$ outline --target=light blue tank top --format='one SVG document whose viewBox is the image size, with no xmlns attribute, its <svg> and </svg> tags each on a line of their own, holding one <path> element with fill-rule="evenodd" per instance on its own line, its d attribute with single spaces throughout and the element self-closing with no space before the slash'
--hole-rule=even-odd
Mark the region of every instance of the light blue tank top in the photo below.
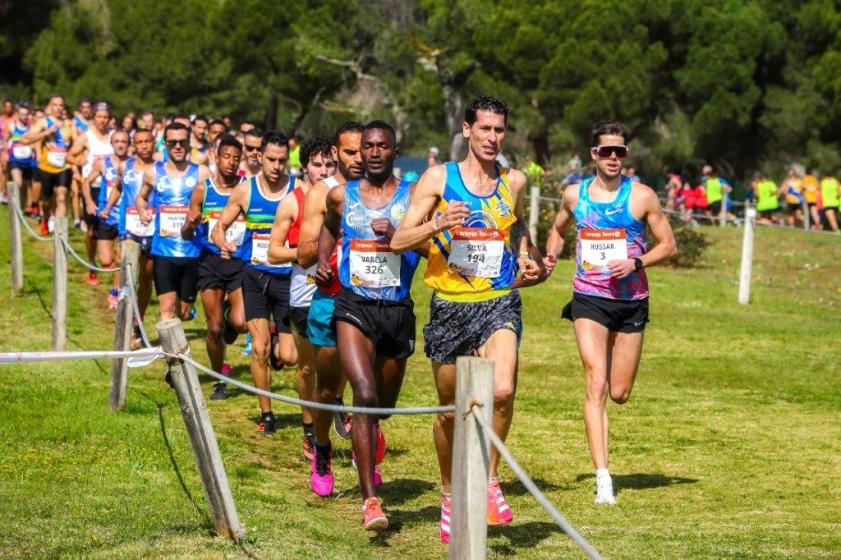
<svg viewBox="0 0 841 560">
<path fill-rule="evenodd" d="M 115 185 L 118 179 L 118 171 L 110 155 L 103 158 L 103 173 L 102 173 L 97 204 L 97 214 L 99 215 L 104 210 L 111 192 Z M 109 225 L 119 225 L 119 212 L 116 208 L 112 208 L 104 222 Z"/>
<path fill-rule="evenodd" d="M 185 221 L 192 193 L 198 183 L 199 175 L 199 166 L 191 163 L 181 177 L 173 177 L 169 175 L 163 162 L 157 162 L 155 167 L 156 171 L 156 179 L 154 190 L 158 211 L 156 215 L 154 236 L 152 241 L 151 250 L 152 255 L 167 257 L 196 258 L 200 256 L 201 247 L 194 237 L 192 241 L 183 239 L 180 230 Z"/>
</svg>

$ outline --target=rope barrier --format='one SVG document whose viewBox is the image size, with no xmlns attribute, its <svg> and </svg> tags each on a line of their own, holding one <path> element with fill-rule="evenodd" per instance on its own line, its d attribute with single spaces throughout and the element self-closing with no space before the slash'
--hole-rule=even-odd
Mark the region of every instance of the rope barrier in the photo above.
<svg viewBox="0 0 841 560">
<path fill-rule="evenodd" d="M 132 303 L 135 319 L 135 323 L 140 331 L 141 337 L 144 344 L 147 348 L 151 347 L 148 336 L 145 329 L 140 311 L 136 292 L 134 282 L 132 267 L 131 263 L 126 263 L 126 268 L 128 295 Z"/>
<path fill-rule="evenodd" d="M 41 235 L 37 233 L 31 228 L 22 212 L 21 208 L 16 205 L 13 205 L 16 213 L 19 219 L 19 222 L 22 223 L 31 236 L 41 241 L 51 241 L 55 235 L 51 235 L 46 237 Z"/>
<path fill-rule="evenodd" d="M 46 352 L 42 351 L 28 352 L 4 352 L 0 353 L 0 364 L 29 363 L 29 362 L 46 361 L 78 360 L 87 359 L 147 358 L 151 357 L 156 358 L 161 358 L 163 354 L 160 348 L 148 348 L 143 350 L 131 351 L 72 351 L 58 352 L 50 351 Z"/>
<path fill-rule="evenodd" d="M 473 418 L 480 424 L 498 451 L 526 488 L 561 528 L 591 560 L 603 560 L 600 555 L 587 541 L 564 517 L 545 496 L 517 462 L 492 427 L 481 414 L 472 414 Z M 471 414 L 479 404 L 474 404 L 471 408 Z"/>
<path fill-rule="evenodd" d="M 92 271 L 106 273 L 113 273 L 119 271 L 119 266 L 109 269 L 98 267 L 84 260 L 66 240 L 62 239 L 62 242 L 67 252 L 77 260 L 81 264 L 88 269 Z"/>
</svg>

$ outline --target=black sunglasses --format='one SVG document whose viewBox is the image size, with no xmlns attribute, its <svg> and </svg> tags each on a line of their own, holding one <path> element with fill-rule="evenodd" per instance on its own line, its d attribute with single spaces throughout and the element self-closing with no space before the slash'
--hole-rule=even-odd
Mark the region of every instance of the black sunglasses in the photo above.
<svg viewBox="0 0 841 560">
<path fill-rule="evenodd" d="M 606 159 L 612 156 L 610 154 L 615 154 L 617 158 L 622 159 L 628 156 L 628 148 L 624 145 L 605 145 L 592 148 L 599 158 Z"/>
<path fill-rule="evenodd" d="M 165 141 L 167 148 L 172 149 L 179 145 L 185 149 L 189 148 L 190 143 L 189 139 L 184 139 L 182 140 L 169 140 Z"/>
</svg>

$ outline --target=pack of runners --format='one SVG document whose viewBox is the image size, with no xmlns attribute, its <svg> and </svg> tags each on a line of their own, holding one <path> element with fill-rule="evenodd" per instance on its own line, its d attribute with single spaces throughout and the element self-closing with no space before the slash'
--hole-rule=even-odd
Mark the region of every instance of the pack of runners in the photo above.
<svg viewBox="0 0 841 560">
<path fill-rule="evenodd" d="M 672 232 L 652 189 L 619 173 L 628 154 L 625 130 L 616 122 L 600 123 L 594 128 L 591 153 L 597 174 L 568 187 L 542 257 L 523 222 L 526 174 L 498 163 L 508 123 L 508 107 L 496 98 L 479 96 L 466 108 L 463 129 L 468 154 L 460 161 L 432 165 L 415 184 L 394 175 L 399 148 L 394 129 L 387 122 L 345 123 L 330 137 L 294 138 L 244 122 L 232 131 L 230 119 L 169 114 L 159 123 L 150 112 L 122 120 L 127 128 L 110 128 L 113 117 L 108 104 L 83 101 L 71 120 L 61 96 L 52 97 L 42 118 L 33 119 L 26 104 L 3 108 L 0 132 L 7 141 L 3 154 L 14 182 L 22 187 L 24 205 L 48 232 L 50 215 L 65 216 L 79 201 L 79 224 L 85 224 L 89 259 L 109 268 L 119 261 L 120 247 L 136 243 L 141 255 L 138 295 L 144 315 L 154 286 L 162 318 L 190 319 L 198 297 L 206 319 L 206 348 L 212 369 L 230 376 L 227 351 L 241 333 L 250 335 L 250 371 L 256 388 L 271 390 L 273 372 L 292 366 L 299 398 L 320 403 L 341 403 L 348 384 L 354 406 L 389 408 L 397 405 L 408 359 L 414 353 L 417 330 L 411 281 L 422 259 L 427 259 L 423 281 L 433 291 L 423 338 L 440 404 L 455 402 L 455 359 L 462 355 L 482 356 L 495 361 L 493 427 L 504 441 L 512 426 L 523 326 L 520 290 L 543 282 L 552 273 L 568 226 L 575 220 L 577 261 L 572 300 L 562 311 L 573 322 L 586 377 L 585 426 L 596 474 L 596 503 L 616 503 L 608 468 L 606 397 L 620 404 L 628 400 L 639 363 L 648 312 L 646 269 L 675 254 Z M 387 416 L 335 414 L 302 408 L 302 454 L 309 469 L 311 490 L 320 497 L 334 492 L 332 425 L 340 438 L 350 439 L 362 497 L 362 524 L 374 531 L 389 526 L 378 491 L 383 480 Z M 441 477 L 440 540 L 450 542 L 453 414 L 439 414 L 434 420 L 434 440 Z M 499 453 L 494 449 L 489 460 L 488 524 L 511 524 L 514 516 L 498 481 Z M 278 429 L 269 398 L 259 396 L 257 432 L 269 437 Z M 227 399 L 226 383 L 213 384 L 212 399 Z M 648 227 L 658 243 L 650 252 L 645 244 Z M 117 304 L 117 277 L 108 294 L 109 304 Z M 90 273 L 88 283 L 99 284 L 98 275 Z"/>
</svg>

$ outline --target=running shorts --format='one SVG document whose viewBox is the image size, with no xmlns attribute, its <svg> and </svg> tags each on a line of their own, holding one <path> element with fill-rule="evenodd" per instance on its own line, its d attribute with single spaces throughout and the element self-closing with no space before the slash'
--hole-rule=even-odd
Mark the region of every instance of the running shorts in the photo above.
<svg viewBox="0 0 841 560">
<path fill-rule="evenodd" d="M 95 222 L 95 227 L 93 235 L 94 239 L 99 240 L 113 241 L 118 238 L 119 232 L 117 225 L 113 224 L 107 224 L 105 220 L 97 218 Z"/>
<path fill-rule="evenodd" d="M 9 171 L 15 170 L 19 170 L 22 175 L 22 179 L 25 181 L 30 181 L 33 175 L 33 170 L 32 166 L 13 162 L 9 162 Z"/>
<path fill-rule="evenodd" d="M 328 347 L 332 348 L 336 347 L 336 337 L 334 325 L 332 323 L 335 304 L 335 297 L 316 290 L 313 295 L 309 309 L 307 325 L 307 336 L 311 344 L 321 347 Z"/>
<path fill-rule="evenodd" d="M 122 235 L 120 239 L 122 241 L 132 241 L 136 243 L 140 246 L 140 251 L 141 255 L 147 258 L 152 258 L 151 249 L 152 237 L 139 237 L 129 233 L 125 233 L 127 234 Z"/>
<path fill-rule="evenodd" d="M 721 211 L 722 201 L 717 201 L 709 204 L 708 209 L 710 211 L 712 215 L 718 215 Z"/>
<path fill-rule="evenodd" d="M 273 319 L 279 333 L 291 334 L 291 327 L 289 319 L 290 276 L 279 276 L 245 266 L 241 274 L 246 321 L 257 319 Z"/>
<path fill-rule="evenodd" d="M 300 336 L 306 340 L 308 337 L 308 318 L 310 310 L 309 306 L 305 307 L 291 307 L 289 316 L 292 329 Z"/>
<path fill-rule="evenodd" d="M 412 299 L 408 297 L 398 302 L 369 299 L 343 289 L 335 297 L 334 321 L 342 321 L 353 325 L 375 344 L 377 355 L 402 360 L 407 358 L 414 352 L 415 340 L 415 318 Z"/>
<path fill-rule="evenodd" d="M 41 183 L 41 196 L 42 200 L 49 200 L 53 195 L 56 188 L 68 188 L 71 182 L 72 176 L 71 170 L 67 169 L 58 173 L 52 173 L 44 171 L 39 168 L 33 173 L 33 180 Z"/>
<path fill-rule="evenodd" d="M 590 319 L 604 326 L 611 332 L 635 333 L 644 331 L 646 325 L 649 321 L 649 307 L 648 298 L 637 300 L 619 300 L 574 293 L 573 298 L 562 310 L 561 316 L 572 321 L 581 318 Z"/>
<path fill-rule="evenodd" d="M 239 259 L 224 259 L 220 256 L 210 252 L 206 252 L 199 258 L 198 271 L 198 290 L 203 291 L 209 289 L 224 289 L 226 293 L 230 293 L 242 287 L 242 271 L 244 267 L 244 262 Z"/>
<path fill-rule="evenodd" d="M 156 292 L 159 296 L 166 293 L 175 292 L 181 301 L 191 303 L 195 301 L 197 293 L 197 282 L 198 260 L 194 258 L 154 256 L 153 275 Z"/>
<path fill-rule="evenodd" d="M 425 353 L 430 360 L 437 363 L 450 364 L 455 363 L 457 356 L 474 356 L 479 349 L 497 331 L 506 329 L 515 333 L 519 344 L 522 333 L 522 304 L 519 290 L 513 290 L 505 295 L 488 300 L 476 302 L 457 302 L 445 300 L 434 295 L 430 302 L 430 314 L 429 323 L 424 327 Z"/>
</svg>

